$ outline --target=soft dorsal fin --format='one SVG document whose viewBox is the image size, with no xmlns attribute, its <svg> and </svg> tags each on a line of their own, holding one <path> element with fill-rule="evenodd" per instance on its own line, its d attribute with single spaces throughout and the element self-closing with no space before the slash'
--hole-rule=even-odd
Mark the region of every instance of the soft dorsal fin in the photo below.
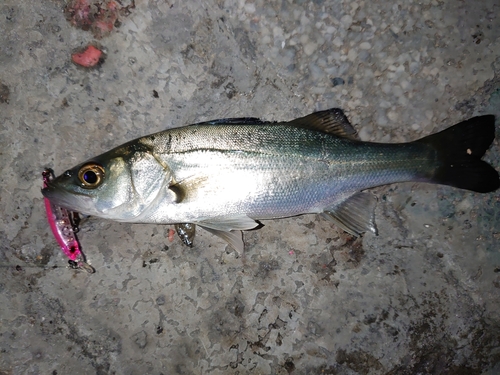
<svg viewBox="0 0 500 375">
<path fill-rule="evenodd" d="M 333 108 L 327 110 L 316 112 L 304 117 L 293 120 L 289 122 L 290 125 L 319 131 L 345 138 L 354 139 L 358 139 L 356 130 L 352 126 L 342 110 L 338 108 Z"/>
</svg>

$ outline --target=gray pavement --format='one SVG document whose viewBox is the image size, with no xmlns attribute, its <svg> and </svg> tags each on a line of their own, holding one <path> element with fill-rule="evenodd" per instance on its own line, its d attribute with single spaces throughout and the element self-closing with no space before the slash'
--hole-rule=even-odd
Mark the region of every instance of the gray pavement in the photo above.
<svg viewBox="0 0 500 375">
<path fill-rule="evenodd" d="M 110 33 L 72 26 L 64 12 L 65 0 L 5 0 L 0 3 L 0 325 L 0 374 L 500 374 L 500 193 L 478 194 L 446 187 L 406 182 L 371 190 L 380 199 L 375 213 L 380 235 L 355 239 L 315 215 L 266 222 L 262 229 L 245 233 L 246 250 L 240 254 L 213 235 L 199 229 L 194 248 L 185 248 L 177 237 L 169 241 L 169 226 L 124 224 L 89 217 L 81 224 L 80 243 L 96 274 L 70 269 L 47 224 L 40 187 L 43 167 L 52 167 L 58 174 L 78 163 L 136 137 L 169 128 L 217 118 L 251 116 L 272 120 L 288 120 L 331 107 L 342 107 L 364 141 L 405 142 L 436 132 L 474 115 L 490 113 L 500 117 L 500 9 L 497 1 L 308 1 L 136 0 L 136 7 L 122 12 Z M 71 63 L 71 52 L 95 42 L 107 52 L 106 60 L 98 69 L 86 70 Z M 486 156 L 496 169 L 500 168 L 499 136 Z"/>
</svg>

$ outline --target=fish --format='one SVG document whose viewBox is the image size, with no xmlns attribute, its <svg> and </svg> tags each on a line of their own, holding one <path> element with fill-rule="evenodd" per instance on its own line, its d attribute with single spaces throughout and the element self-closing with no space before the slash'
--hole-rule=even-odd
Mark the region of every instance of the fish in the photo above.
<svg viewBox="0 0 500 375">
<path fill-rule="evenodd" d="M 366 232 L 378 233 L 375 218 L 376 197 L 367 189 L 388 184 L 411 181 L 446 185 L 481 193 L 493 192 L 500 187 L 499 174 L 495 168 L 482 159 L 495 137 L 495 115 L 486 115 L 470 118 L 440 132 L 407 143 L 378 143 L 361 141 L 343 111 L 333 107 L 287 122 L 270 122 L 251 117 L 219 119 L 166 130 L 135 139 L 80 164 L 47 183 L 41 194 L 55 205 L 84 214 L 122 222 L 137 223 L 173 224 L 185 244 L 192 246 L 196 225 L 222 238 L 238 250 L 243 250 L 244 243 L 241 232 L 261 226 L 263 220 L 283 218 L 306 214 L 320 214 L 350 234 L 359 236 Z"/>
<path fill-rule="evenodd" d="M 69 211 L 62 207 L 57 206 L 48 199 L 44 197 L 44 201 L 46 212 L 48 222 L 52 232 L 61 249 L 68 258 L 70 266 L 75 269 L 79 268 L 93 274 L 96 271 L 86 261 L 81 249 L 76 233 L 78 231 L 77 218 L 77 213 Z M 47 168 L 42 172 L 43 186 L 45 189 L 54 178 L 54 174 L 51 169 Z"/>
</svg>

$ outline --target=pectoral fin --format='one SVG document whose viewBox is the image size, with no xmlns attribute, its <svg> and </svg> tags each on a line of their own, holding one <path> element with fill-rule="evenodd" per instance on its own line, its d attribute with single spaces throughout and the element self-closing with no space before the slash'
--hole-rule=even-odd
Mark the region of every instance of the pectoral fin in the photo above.
<svg viewBox="0 0 500 375">
<path fill-rule="evenodd" d="M 234 230 L 247 230 L 252 229 L 259 225 L 255 220 L 247 216 L 248 215 L 235 215 L 215 217 L 210 218 L 205 220 L 199 221 L 195 224 L 197 224 L 204 227 L 227 232 Z"/>
<path fill-rule="evenodd" d="M 175 182 L 171 184 L 168 188 L 174 195 L 176 203 L 182 203 L 188 197 L 189 193 L 195 191 L 202 185 L 207 181 L 208 177 L 206 176 L 192 176 L 194 177 L 187 178 L 181 181 Z"/>
<path fill-rule="evenodd" d="M 378 231 L 375 222 L 374 215 L 374 211 L 377 201 L 376 197 L 369 193 L 365 192 L 361 192 L 356 194 L 339 204 L 325 209 L 322 216 L 333 222 L 347 232 L 353 235 L 358 236 L 367 231 L 370 231 L 377 235 Z"/>
</svg>

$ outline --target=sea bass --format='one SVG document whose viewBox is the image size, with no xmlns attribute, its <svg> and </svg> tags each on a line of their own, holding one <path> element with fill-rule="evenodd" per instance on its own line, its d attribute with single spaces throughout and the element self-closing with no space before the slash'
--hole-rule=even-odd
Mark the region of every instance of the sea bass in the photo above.
<svg viewBox="0 0 500 375">
<path fill-rule="evenodd" d="M 354 236 L 367 231 L 377 232 L 374 217 L 375 197 L 364 189 L 397 182 L 416 181 L 447 185 L 482 193 L 494 191 L 500 186 L 499 174 L 493 167 L 481 159 L 495 138 L 495 116 L 488 115 L 471 118 L 440 132 L 412 142 L 397 144 L 362 142 L 342 111 L 335 108 L 315 113 L 289 122 L 267 122 L 254 118 L 220 119 L 167 130 L 136 139 L 72 168 L 48 183 L 41 193 L 55 205 L 81 213 L 123 222 L 175 224 L 179 235 L 186 244 L 191 245 L 197 225 L 223 238 L 237 249 L 244 249 L 241 231 L 256 228 L 261 220 L 280 218 L 310 213 L 320 213 Z"/>
</svg>

